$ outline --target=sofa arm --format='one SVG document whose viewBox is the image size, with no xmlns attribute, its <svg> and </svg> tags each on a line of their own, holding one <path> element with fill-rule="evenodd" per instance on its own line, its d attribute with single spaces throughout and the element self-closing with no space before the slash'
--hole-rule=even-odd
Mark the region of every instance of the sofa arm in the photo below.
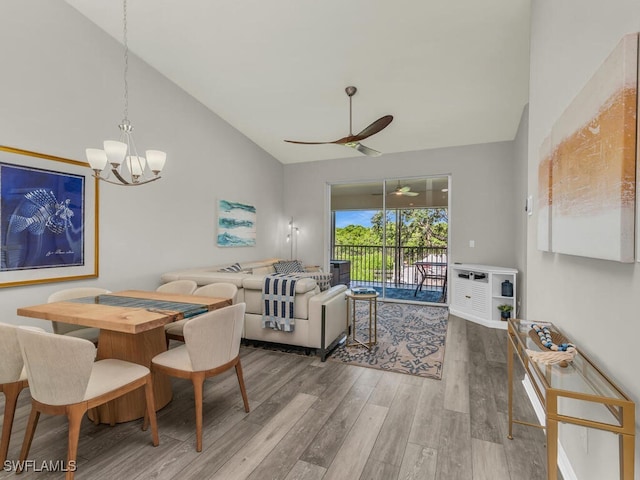
<svg viewBox="0 0 640 480">
<path fill-rule="evenodd" d="M 309 301 L 309 342 L 315 344 L 321 351 L 323 362 L 326 356 L 326 350 L 341 339 L 346 329 L 346 300 L 345 293 L 348 288 L 344 285 L 337 285 L 312 297 Z M 324 331 L 323 328 L 323 319 L 324 321 Z"/>
</svg>

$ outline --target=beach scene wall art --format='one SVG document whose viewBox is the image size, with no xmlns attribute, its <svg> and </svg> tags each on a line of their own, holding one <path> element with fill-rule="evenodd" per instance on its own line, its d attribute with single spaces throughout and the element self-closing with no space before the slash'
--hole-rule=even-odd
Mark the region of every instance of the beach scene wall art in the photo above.
<svg viewBox="0 0 640 480">
<path fill-rule="evenodd" d="M 218 226 L 217 245 L 220 247 L 240 247 L 255 246 L 256 242 L 256 210 L 255 206 L 242 203 L 225 200 L 219 200 L 218 205 Z"/>
<path fill-rule="evenodd" d="M 633 262 L 635 244 L 636 186 L 638 49 L 638 34 L 631 34 L 624 37 L 552 127 L 549 145 L 542 145 L 538 176 L 539 205 L 546 201 L 551 221 L 547 223 L 543 217 L 538 219 L 538 248 L 545 250 L 546 227 L 549 231 L 547 249 L 554 252 L 624 262 Z"/>
</svg>

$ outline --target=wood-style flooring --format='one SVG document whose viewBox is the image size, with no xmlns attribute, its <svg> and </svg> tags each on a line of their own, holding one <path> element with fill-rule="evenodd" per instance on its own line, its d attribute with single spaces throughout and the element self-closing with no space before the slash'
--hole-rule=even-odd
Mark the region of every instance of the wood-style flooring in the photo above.
<svg viewBox="0 0 640 480">
<path fill-rule="evenodd" d="M 318 358 L 243 347 L 241 356 L 251 412 L 245 414 L 234 370 L 206 381 L 205 388 L 203 452 L 196 452 L 192 385 L 187 381 L 175 380 L 173 401 L 158 413 L 160 446 L 153 448 L 149 432 L 141 431 L 141 420 L 108 427 L 83 420 L 79 449 L 77 479 L 162 479 L 341 480 L 368 479 L 509 480 L 546 479 L 544 431 L 515 424 L 513 441 L 507 439 L 507 400 L 506 331 L 487 328 L 450 316 L 442 381 L 329 362 L 321 363 Z M 29 457 L 37 466 L 45 461 L 66 459 L 67 425 L 64 417 L 41 416 Z M 21 394 L 8 459 L 17 460 L 30 407 L 30 395 L 27 389 Z M 518 418 L 534 422 L 536 418 L 520 382 L 515 383 L 515 408 Z M 40 479 L 63 478 L 62 473 L 24 471 L 19 477 L 0 468 L 0 478 Z M 4 410 L 4 399 L 1 394 L 0 409 Z"/>
</svg>

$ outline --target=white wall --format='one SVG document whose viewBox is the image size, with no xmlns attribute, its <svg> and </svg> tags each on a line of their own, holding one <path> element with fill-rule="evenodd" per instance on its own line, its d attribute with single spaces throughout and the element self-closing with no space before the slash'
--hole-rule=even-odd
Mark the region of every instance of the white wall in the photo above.
<svg viewBox="0 0 640 480">
<path fill-rule="evenodd" d="M 514 153 L 513 142 L 498 143 L 384 155 L 376 158 L 364 156 L 348 159 L 285 165 L 285 214 L 294 216 L 300 229 L 300 239 L 298 245 L 298 256 L 307 263 L 328 265 L 328 253 L 323 250 L 324 242 L 328 235 L 326 220 L 329 216 L 326 183 L 341 183 L 365 180 L 388 179 L 451 174 L 451 190 L 450 231 L 451 261 L 470 263 L 478 263 L 512 267 L 516 261 L 516 247 L 512 235 L 516 207 L 514 199 Z M 475 240 L 475 248 L 469 248 L 469 240 Z"/>
<path fill-rule="evenodd" d="M 604 371 L 632 396 L 637 405 L 640 400 L 640 377 L 637 372 L 640 359 L 638 313 L 640 309 L 640 266 L 607 261 L 541 252 L 536 249 L 536 214 L 529 218 L 527 258 L 528 283 L 527 288 L 528 319 L 553 321 L 584 351 L 603 367 Z M 529 149 L 529 192 L 536 193 L 538 153 L 542 141 L 560 115 L 623 36 L 627 33 L 640 31 L 640 3 L 636 0 L 533 0 L 532 5 Z M 562 442 L 579 479 L 616 478 L 617 450 L 614 436 L 589 432 L 586 440 L 575 429 L 562 432 Z M 636 441 L 636 478 L 640 478 L 640 442 Z M 640 430 L 637 423 L 636 440 Z"/>
<path fill-rule="evenodd" d="M 139 151 L 154 147 L 168 152 L 168 158 L 163 179 L 145 186 L 128 188 L 102 184 L 100 192 L 100 276 L 97 280 L 0 289 L 0 321 L 34 323 L 15 316 L 17 307 L 45 302 L 48 295 L 55 290 L 83 284 L 118 290 L 129 288 L 152 289 L 158 285 L 160 273 L 182 267 L 211 265 L 227 261 L 246 260 L 282 255 L 285 219 L 282 215 L 283 167 L 280 163 L 136 57 L 131 55 L 129 69 L 129 118 L 135 128 L 134 134 Z M 3 0 L 0 4 L 0 56 L 3 65 L 0 77 L 0 144 L 83 161 L 85 147 L 99 147 L 106 138 L 117 139 L 123 108 L 123 47 L 61 0 Z M 216 204 L 218 199 L 243 201 L 257 206 L 257 247 L 223 249 L 215 246 L 216 224 Z"/>
</svg>

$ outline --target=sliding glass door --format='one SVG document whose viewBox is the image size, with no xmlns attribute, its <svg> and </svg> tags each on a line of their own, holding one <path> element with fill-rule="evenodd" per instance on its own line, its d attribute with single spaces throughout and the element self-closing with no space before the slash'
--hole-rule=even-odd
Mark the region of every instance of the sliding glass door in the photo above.
<svg viewBox="0 0 640 480">
<path fill-rule="evenodd" d="M 446 303 L 448 243 L 449 178 L 445 176 L 404 179 L 387 179 L 376 182 L 331 185 L 332 240 L 331 255 L 333 260 L 349 260 L 351 268 L 351 284 L 372 286 L 387 300 Z"/>
</svg>

